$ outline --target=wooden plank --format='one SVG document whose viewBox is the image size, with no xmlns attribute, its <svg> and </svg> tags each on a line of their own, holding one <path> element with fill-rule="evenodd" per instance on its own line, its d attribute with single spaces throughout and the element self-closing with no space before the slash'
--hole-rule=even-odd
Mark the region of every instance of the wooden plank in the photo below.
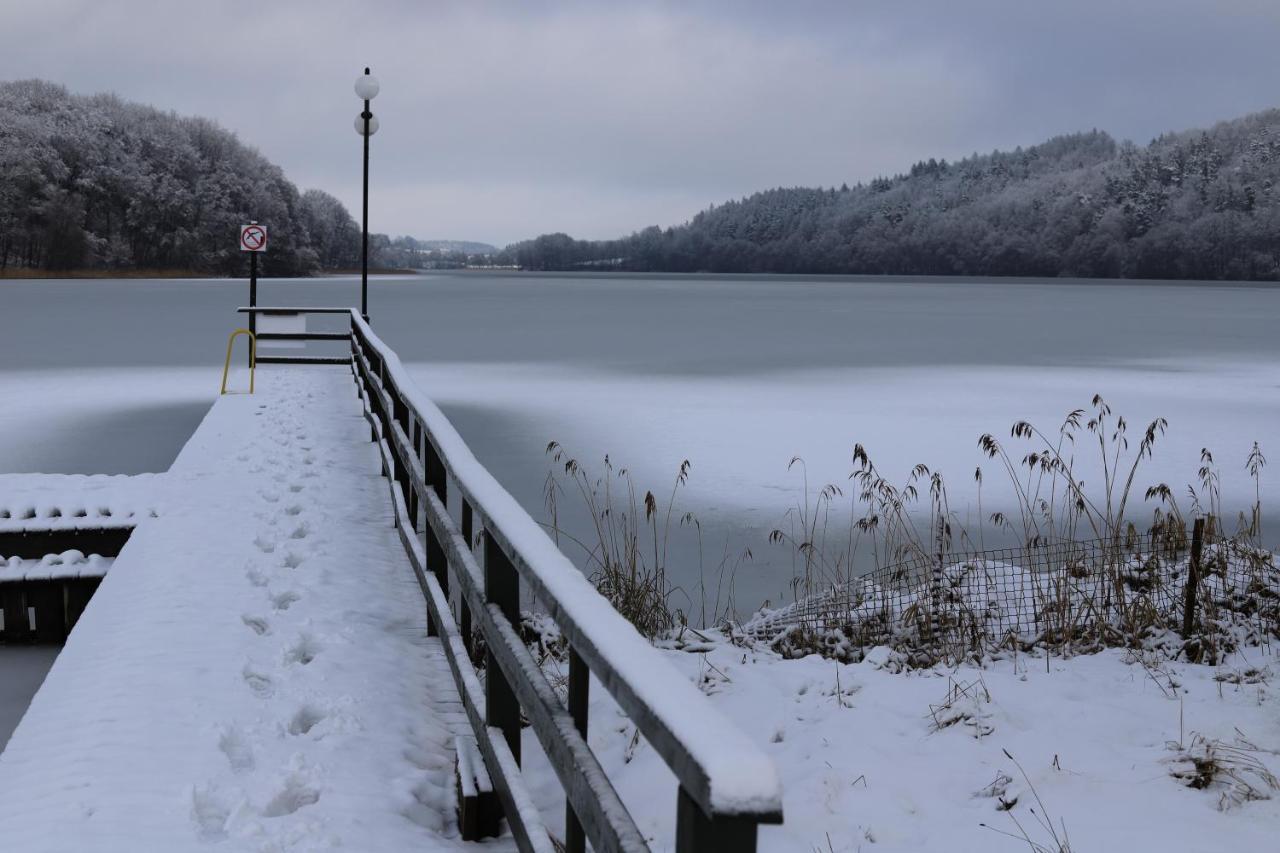
<svg viewBox="0 0 1280 853">
<path fill-rule="evenodd" d="M 484 766 L 481 754 L 474 738 L 469 736 L 457 736 L 455 740 L 455 778 L 457 790 L 459 830 L 463 841 L 476 841 L 490 837 L 496 837 L 500 834 L 501 812 L 491 778 Z"/>
<path fill-rule="evenodd" d="M 259 332 L 255 336 L 258 341 L 279 340 L 322 341 L 337 341 L 349 339 L 349 333 L 339 332 Z"/>
<path fill-rule="evenodd" d="M 0 604 L 2 604 L 4 615 L 4 640 L 8 643 L 24 642 L 28 637 L 30 632 L 26 600 L 24 592 L 24 585 L 19 583 L 0 585 Z"/>
<path fill-rule="evenodd" d="M 96 554 L 106 557 L 118 556 L 134 529 L 132 525 L 104 525 L 95 523 L 91 526 L 61 526 L 42 529 L 0 530 L 0 555 L 25 559 L 39 559 L 50 554 L 59 554 L 69 550 L 78 550 L 86 554 Z"/>
<path fill-rule="evenodd" d="M 67 630 L 68 634 L 73 630 L 88 603 L 100 585 L 101 578 L 78 578 L 64 581 L 67 601 Z"/>
<path fill-rule="evenodd" d="M 341 365 L 350 363 L 350 357 L 342 356 L 259 356 L 255 359 L 257 364 L 323 365 Z"/>
<path fill-rule="evenodd" d="M 676 853 L 757 853 L 757 822 L 751 818 L 718 816 L 713 818 L 707 815 L 682 786 L 677 795 Z"/>
<path fill-rule="evenodd" d="M 243 306 L 236 309 L 238 313 L 275 314 L 351 314 L 355 309 L 347 307 L 316 306 Z"/>
<path fill-rule="evenodd" d="M 41 643 L 63 643 L 67 636 L 65 603 L 63 585 L 61 581 L 34 581 L 26 583 L 27 604 L 35 610 L 35 639 Z"/>
</svg>

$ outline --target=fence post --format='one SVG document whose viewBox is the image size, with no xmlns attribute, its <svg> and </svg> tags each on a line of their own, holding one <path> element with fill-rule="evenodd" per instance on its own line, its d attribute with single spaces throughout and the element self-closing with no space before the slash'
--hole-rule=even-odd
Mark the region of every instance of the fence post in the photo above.
<svg viewBox="0 0 1280 853">
<path fill-rule="evenodd" d="M 461 596 L 459 628 L 462 639 L 469 658 L 473 658 L 472 627 L 472 616 L 470 607 L 465 596 Z M 462 499 L 461 514 L 461 534 L 466 544 L 468 551 L 473 551 L 474 522 L 474 516 L 471 504 L 464 494 Z"/>
<path fill-rule="evenodd" d="M 449 569 L 446 556 L 433 527 L 425 525 L 425 551 L 427 563 L 427 570 L 434 573 L 446 601 L 449 601 L 450 586 Z M 447 471 L 431 443 L 425 436 L 424 429 L 423 464 L 426 486 L 435 493 L 447 510 Z M 434 634 L 433 626 L 429 626 L 429 633 Z"/>
<path fill-rule="evenodd" d="M 586 740 L 588 732 L 588 718 L 590 674 L 585 662 L 571 646 L 569 653 L 568 710 L 574 722 L 575 728 Z M 571 803 L 566 802 L 566 817 L 565 848 L 568 853 L 585 853 L 585 833 Z"/>
<path fill-rule="evenodd" d="M 932 634 L 931 641 L 941 657 L 942 651 L 942 640 L 943 628 L 942 617 L 944 570 L 944 556 L 940 548 L 935 556 L 931 574 L 930 603 L 930 629 Z"/>
<path fill-rule="evenodd" d="M 757 823 L 750 818 L 736 817 L 707 817 L 681 785 L 678 794 L 675 853 L 755 853 L 757 844 Z"/>
<path fill-rule="evenodd" d="M 1199 661 L 1200 650 L 1198 641 L 1191 641 L 1195 626 L 1196 600 L 1200 573 L 1205 524 L 1205 518 L 1197 518 L 1194 523 L 1191 550 L 1185 589 L 1182 631 L 1188 656 L 1192 661 Z"/>
<path fill-rule="evenodd" d="M 520 709 L 517 699 L 491 649 L 486 652 L 486 723 L 501 729 L 515 759 L 519 765 L 521 752 L 520 747 L 521 736 Z M 510 560 L 489 531 L 484 531 L 484 568 L 486 601 L 496 605 L 518 634 L 519 628 L 519 577 Z M 491 637 L 488 642 L 497 642 L 499 638 Z"/>
<path fill-rule="evenodd" d="M 408 484 L 406 497 L 407 509 L 411 524 L 415 533 L 422 532 L 422 523 L 419 518 L 420 512 L 420 502 L 418 492 L 411 478 L 407 478 Z M 424 431 L 421 422 L 411 410 L 408 417 L 411 428 L 407 431 L 416 461 L 422 462 L 421 446 Z"/>
</svg>

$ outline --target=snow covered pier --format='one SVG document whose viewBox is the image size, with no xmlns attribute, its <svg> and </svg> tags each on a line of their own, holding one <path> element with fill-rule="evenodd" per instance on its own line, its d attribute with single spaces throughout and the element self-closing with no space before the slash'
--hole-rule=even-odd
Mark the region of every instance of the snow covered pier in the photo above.
<svg viewBox="0 0 1280 853">
<path fill-rule="evenodd" d="M 432 402 L 412 385 L 395 355 L 351 312 L 351 364 L 261 370 L 256 394 L 220 397 L 168 473 L 148 479 L 148 503 L 0 759 L 0 839 L 20 850 L 253 849 L 444 850 L 496 831 L 520 850 L 551 851 L 553 833 L 569 851 L 650 849 L 587 743 L 589 686 L 606 689 L 674 774 L 675 850 L 755 851 L 758 824 L 781 822 L 781 789 L 773 764 L 619 616 L 475 458 Z M 551 615 L 572 648 L 567 702 L 562 702 L 518 635 L 520 606 L 531 601 Z M 563 785 L 569 808 L 563 821 L 537 812 L 519 769 L 524 719 Z"/>
</svg>

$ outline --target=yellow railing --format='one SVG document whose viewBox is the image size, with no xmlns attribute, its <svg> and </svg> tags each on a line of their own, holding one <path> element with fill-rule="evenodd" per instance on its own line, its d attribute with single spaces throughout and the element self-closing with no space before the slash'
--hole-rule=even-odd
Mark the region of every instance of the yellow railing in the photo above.
<svg viewBox="0 0 1280 853">
<path fill-rule="evenodd" d="M 234 341 L 239 335 L 247 335 L 249 339 L 250 353 L 250 373 L 249 394 L 254 393 L 254 380 L 256 364 L 256 335 L 248 329 L 241 328 L 233 331 L 229 338 L 220 394 L 225 395 L 227 391 L 227 382 Z"/>
</svg>

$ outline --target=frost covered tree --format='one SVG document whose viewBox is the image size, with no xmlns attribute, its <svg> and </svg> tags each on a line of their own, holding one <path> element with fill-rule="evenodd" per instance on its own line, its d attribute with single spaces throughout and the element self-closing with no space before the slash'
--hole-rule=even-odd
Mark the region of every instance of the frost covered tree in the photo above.
<svg viewBox="0 0 1280 853">
<path fill-rule="evenodd" d="M 1280 270 L 1280 111 L 1268 111 L 1199 131 L 1165 135 L 1140 148 L 1097 131 L 1061 136 L 1030 148 L 973 156 L 954 162 L 934 158 L 914 165 L 906 173 L 840 189 L 778 188 L 709 208 L 675 229 L 650 228 L 619 240 L 584 242 L 557 233 L 507 247 L 496 260 L 535 269 L 613 268 L 634 270 L 1178 278 L 1217 279 L 1277 279 Z"/>
<path fill-rule="evenodd" d="M 252 218 L 270 225 L 271 251 L 261 258 L 265 275 L 306 275 L 324 266 L 350 266 L 359 241 L 353 220 L 338 201 L 322 193 L 302 196 L 279 168 L 224 129 L 205 119 L 180 116 L 122 100 L 112 95 L 79 96 L 51 83 L 29 80 L 0 84 L 0 269 L 19 267 L 49 269 L 177 269 L 219 274 L 240 274 L 247 263 L 235 245 L 239 226 Z"/>
</svg>

